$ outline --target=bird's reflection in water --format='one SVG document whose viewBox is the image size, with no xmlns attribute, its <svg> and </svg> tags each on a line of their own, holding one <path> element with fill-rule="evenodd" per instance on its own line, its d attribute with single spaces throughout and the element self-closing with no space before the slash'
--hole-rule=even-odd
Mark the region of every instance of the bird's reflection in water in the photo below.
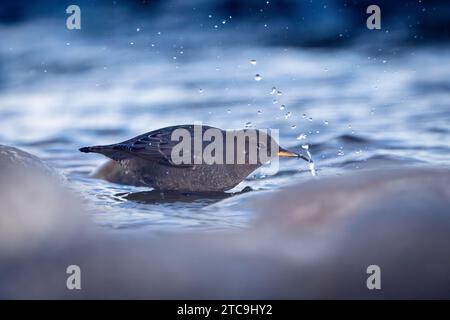
<svg viewBox="0 0 450 320">
<path fill-rule="evenodd" d="M 169 191 L 165 191 L 155 190 L 139 192 L 125 193 L 121 193 L 114 195 L 116 196 L 129 201 L 134 201 L 139 203 L 152 204 L 188 203 L 195 204 L 202 206 L 206 206 L 234 196 L 253 191 L 253 189 L 248 186 L 237 192 L 191 192 Z"/>
</svg>

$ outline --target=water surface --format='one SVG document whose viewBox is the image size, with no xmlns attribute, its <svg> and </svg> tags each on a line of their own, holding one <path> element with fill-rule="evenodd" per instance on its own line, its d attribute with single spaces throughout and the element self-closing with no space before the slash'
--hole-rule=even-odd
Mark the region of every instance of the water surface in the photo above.
<svg viewBox="0 0 450 320">
<path fill-rule="evenodd" d="M 134 22 L 111 35 L 72 34 L 52 20 L 34 20 L 0 27 L 0 143 L 23 149 L 44 159 L 62 171 L 73 184 L 73 188 L 85 198 L 95 221 L 106 228 L 142 228 L 180 230 L 191 228 L 206 230 L 244 228 L 253 215 L 246 205 L 256 194 L 269 193 L 293 183 L 334 175 L 342 175 L 358 170 L 410 165 L 448 167 L 450 163 L 450 68 L 448 64 L 450 48 L 439 46 L 385 48 L 382 43 L 370 48 L 363 42 L 343 47 L 315 49 L 292 46 L 273 46 L 243 41 L 229 44 L 231 32 L 218 33 L 217 38 L 209 34 L 177 36 L 177 29 L 167 30 L 140 23 L 138 32 Z M 249 186 L 253 191 L 235 195 L 189 196 L 170 195 L 162 196 L 145 188 L 124 186 L 88 178 L 89 174 L 107 159 L 99 155 L 78 153 L 78 147 L 118 142 L 148 131 L 171 125 L 192 123 L 196 121 L 226 129 L 247 127 L 280 129 L 280 145 L 295 151 L 303 151 L 306 143 L 316 163 L 317 177 L 311 177 L 307 163 L 293 159 L 282 160 L 278 174 L 270 175 L 262 167 L 232 191 L 238 192 Z"/>
</svg>

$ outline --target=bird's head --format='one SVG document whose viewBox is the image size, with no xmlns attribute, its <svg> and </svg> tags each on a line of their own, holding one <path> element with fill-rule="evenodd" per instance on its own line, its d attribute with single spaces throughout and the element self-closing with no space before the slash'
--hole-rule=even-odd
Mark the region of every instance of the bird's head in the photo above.
<svg viewBox="0 0 450 320">
<path fill-rule="evenodd" d="M 245 150 L 246 156 L 251 155 L 256 152 L 258 160 L 258 164 L 263 164 L 275 157 L 282 157 L 299 158 L 311 163 L 312 159 L 303 155 L 302 154 L 290 151 L 280 146 L 277 141 L 267 130 L 250 129 L 246 129 L 241 131 L 245 138 Z"/>
</svg>

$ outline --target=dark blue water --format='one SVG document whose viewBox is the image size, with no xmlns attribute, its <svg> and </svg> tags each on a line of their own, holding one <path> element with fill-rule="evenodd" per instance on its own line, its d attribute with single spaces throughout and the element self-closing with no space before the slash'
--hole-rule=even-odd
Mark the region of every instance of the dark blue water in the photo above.
<svg viewBox="0 0 450 320">
<path fill-rule="evenodd" d="M 0 143 L 21 148 L 39 156 L 58 168 L 72 181 L 74 190 L 84 196 L 96 223 L 109 228 L 201 228 L 207 230 L 246 226 L 253 213 L 245 205 L 255 192 L 272 192 L 293 183 L 333 175 L 343 175 L 356 170 L 410 165 L 448 167 L 450 163 L 450 46 L 431 44 L 420 46 L 388 45 L 381 40 L 371 46 L 363 39 L 350 45 L 316 48 L 287 45 L 267 45 L 266 41 L 257 41 L 271 25 L 258 25 L 258 31 L 242 27 L 244 34 L 237 32 L 232 18 L 205 18 L 183 32 L 183 26 L 165 26 L 165 20 L 151 25 L 144 18 L 120 22 L 120 30 L 113 29 L 108 33 L 94 31 L 73 33 L 66 30 L 62 19 L 33 19 L 13 24 L 0 25 Z M 242 128 L 246 126 L 280 129 L 280 144 L 297 152 L 307 143 L 316 162 L 318 177 L 312 177 L 304 161 L 283 160 L 278 174 L 269 175 L 264 167 L 257 171 L 233 191 L 239 191 L 248 186 L 255 190 L 231 197 L 217 198 L 158 199 L 155 195 L 144 196 L 147 189 L 118 185 L 88 178 L 89 174 L 107 159 L 101 156 L 81 154 L 76 150 L 81 146 L 113 143 L 165 126 L 190 123 L 196 121 L 223 128 Z M 231 41 L 238 33 L 241 41 Z M 201 27 L 203 32 L 193 32 Z"/>
</svg>

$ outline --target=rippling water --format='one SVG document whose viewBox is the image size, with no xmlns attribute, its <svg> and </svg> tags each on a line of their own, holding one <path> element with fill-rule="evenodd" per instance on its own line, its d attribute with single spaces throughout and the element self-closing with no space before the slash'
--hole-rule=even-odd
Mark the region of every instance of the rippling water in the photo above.
<svg viewBox="0 0 450 320">
<path fill-rule="evenodd" d="M 61 170 L 73 183 L 74 189 L 85 197 L 96 223 L 109 228 L 200 228 L 208 230 L 245 226 L 253 214 L 246 206 L 247 200 L 257 192 L 271 192 L 292 183 L 332 175 L 343 175 L 353 170 L 408 165 L 450 166 L 450 68 L 448 64 L 450 49 L 445 47 L 400 48 L 396 50 L 368 49 L 362 44 L 338 49 L 304 49 L 293 47 L 272 47 L 250 44 L 230 45 L 221 37 L 204 44 L 194 39 L 183 41 L 175 36 L 143 28 L 109 38 L 75 36 L 54 28 L 49 21 L 0 27 L 0 143 L 21 148 L 41 157 Z M 196 121 L 223 128 L 278 128 L 282 146 L 299 152 L 306 143 L 316 163 L 317 177 L 312 177 L 305 161 L 282 160 L 280 172 L 269 176 L 262 167 L 233 191 L 239 191 L 248 186 L 255 190 L 231 196 L 187 196 L 161 195 L 142 188 L 123 186 L 88 178 L 89 174 L 107 159 L 99 155 L 81 154 L 76 150 L 81 146 L 113 143 L 165 126 L 190 123 Z M 36 36 L 41 29 L 43 37 Z"/>
</svg>

